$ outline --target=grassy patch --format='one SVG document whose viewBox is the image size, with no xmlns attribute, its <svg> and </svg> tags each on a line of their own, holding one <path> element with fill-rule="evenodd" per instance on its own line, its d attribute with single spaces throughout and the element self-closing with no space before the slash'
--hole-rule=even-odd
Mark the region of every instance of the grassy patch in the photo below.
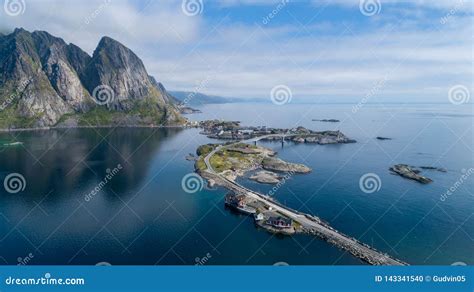
<svg viewBox="0 0 474 292">
<path fill-rule="evenodd" d="M 140 116 L 143 120 L 145 124 L 151 124 L 160 125 L 165 123 L 165 113 L 166 109 L 157 107 L 157 103 L 148 98 L 143 100 L 139 101 L 135 104 L 129 114 L 134 114 Z"/>
<path fill-rule="evenodd" d="M 214 150 L 217 146 L 216 144 L 207 144 L 199 146 L 196 152 L 198 156 L 204 156 L 208 154 Z"/>
<path fill-rule="evenodd" d="M 203 157 L 201 157 L 196 161 L 195 166 L 196 169 L 202 171 L 207 169 L 205 168 L 207 168 Z"/>
<path fill-rule="evenodd" d="M 249 168 L 253 165 L 261 163 L 261 156 L 254 154 L 243 154 L 238 152 L 223 150 L 215 153 L 210 159 L 211 166 L 217 171 L 220 172 L 227 170 L 237 170 L 239 169 L 244 170 Z"/>
<path fill-rule="evenodd" d="M 220 172 L 231 169 L 233 165 L 229 161 L 226 156 L 222 155 L 222 152 L 219 152 L 215 154 L 209 160 L 212 167 L 215 171 Z"/>
<path fill-rule="evenodd" d="M 16 110 L 12 107 L 10 108 L 6 108 L 5 110 L 1 111 L 0 112 L 0 128 L 4 129 L 11 128 L 27 128 L 34 127 L 35 123 L 40 117 L 41 116 L 35 117 L 22 117 L 17 115 Z"/>
<path fill-rule="evenodd" d="M 94 126 L 107 125 L 111 125 L 115 118 L 120 118 L 124 114 L 119 112 L 110 111 L 104 107 L 97 107 L 86 113 L 74 115 L 78 117 L 78 124 L 81 126 Z M 66 115 L 60 119 L 66 119 L 72 115 Z"/>
</svg>

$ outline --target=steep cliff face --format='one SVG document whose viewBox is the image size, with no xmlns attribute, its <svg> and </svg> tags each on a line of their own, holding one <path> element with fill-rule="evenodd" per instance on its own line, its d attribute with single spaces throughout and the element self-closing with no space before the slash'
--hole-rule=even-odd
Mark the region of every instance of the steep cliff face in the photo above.
<svg viewBox="0 0 474 292">
<path fill-rule="evenodd" d="M 184 121 L 179 114 L 169 95 L 162 85 L 149 76 L 142 62 L 132 51 L 113 39 L 106 37 L 102 38 L 92 57 L 73 44 L 67 44 L 61 39 L 53 36 L 46 32 L 28 32 L 22 29 L 17 29 L 11 34 L 0 37 L 0 128 L 31 127 L 53 126 L 66 114 L 71 118 L 84 121 L 92 112 L 114 118 L 112 119 L 96 119 L 86 122 L 90 125 L 107 123 L 150 124 L 157 125 L 178 124 Z M 106 103 L 101 102 L 96 89 L 106 87 L 110 92 Z"/>
<path fill-rule="evenodd" d="M 16 29 L 12 34 L 2 37 L 0 44 L 0 103 L 2 111 L 0 113 L 0 125 L 5 126 L 11 121 L 12 127 L 16 124 L 21 124 L 26 126 L 39 127 L 55 124 L 63 114 L 72 112 L 72 108 L 59 96 L 49 81 L 48 77 L 42 69 L 42 63 L 33 39 L 30 33 L 21 29 Z"/>
<path fill-rule="evenodd" d="M 32 35 L 34 41 L 42 64 L 42 68 L 49 80 L 51 84 L 61 98 L 77 112 L 84 112 L 90 109 L 92 105 L 92 101 L 90 96 L 83 86 L 76 71 L 69 61 L 68 55 L 69 47 L 62 39 L 51 36 L 48 32 L 33 32 Z"/>
<path fill-rule="evenodd" d="M 97 86 L 106 85 L 113 89 L 115 97 L 114 101 L 107 106 L 120 110 L 128 110 L 133 101 L 145 98 L 155 98 L 158 104 L 164 105 L 165 101 L 152 85 L 142 61 L 129 49 L 118 42 L 108 37 L 103 37 L 93 55 L 92 60 L 85 70 L 83 76 L 83 80 L 88 90 L 92 92 Z"/>
<path fill-rule="evenodd" d="M 84 71 L 87 66 L 90 62 L 92 58 L 85 52 L 74 44 L 69 44 L 66 52 L 69 62 L 73 68 L 78 74 L 80 76 Z"/>
</svg>

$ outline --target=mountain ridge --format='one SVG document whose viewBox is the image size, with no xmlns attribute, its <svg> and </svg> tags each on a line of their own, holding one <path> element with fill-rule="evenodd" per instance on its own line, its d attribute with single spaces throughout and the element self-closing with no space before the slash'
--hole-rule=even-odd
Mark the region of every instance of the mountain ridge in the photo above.
<svg viewBox="0 0 474 292">
<path fill-rule="evenodd" d="M 170 94 L 174 96 L 177 101 L 181 104 L 193 106 L 198 106 L 208 104 L 218 104 L 233 103 L 256 102 L 260 103 L 261 102 L 266 102 L 265 100 L 256 98 L 245 98 L 226 97 L 215 95 L 210 95 L 195 91 L 193 92 L 188 91 L 170 90 Z"/>
<path fill-rule="evenodd" d="M 30 32 L 18 27 L 12 33 L 0 36 L 0 128 L 50 127 L 60 124 L 64 126 L 76 126 L 81 125 L 92 126 L 115 125 L 182 125 L 185 121 L 180 114 L 174 98 L 167 92 L 164 86 L 149 75 L 142 61 L 133 51 L 114 39 L 104 36 L 91 56 L 72 43 L 68 44 L 62 39 L 54 36 L 45 31 Z"/>
</svg>

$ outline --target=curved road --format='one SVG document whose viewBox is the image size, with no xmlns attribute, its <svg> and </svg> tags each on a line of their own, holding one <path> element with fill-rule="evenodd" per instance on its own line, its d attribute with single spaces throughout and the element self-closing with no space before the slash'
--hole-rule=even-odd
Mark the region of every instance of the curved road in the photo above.
<svg viewBox="0 0 474 292">
<path fill-rule="evenodd" d="M 337 231 L 313 216 L 296 211 L 282 205 L 274 201 L 269 197 L 246 188 L 226 178 L 215 171 L 211 166 L 210 159 L 216 152 L 239 143 L 250 143 L 274 136 L 283 136 L 276 134 L 271 134 L 249 139 L 226 145 L 220 145 L 208 154 L 204 159 L 207 168 L 205 171 L 222 185 L 234 191 L 248 196 L 256 200 L 261 202 L 298 223 L 306 230 L 323 238 L 341 248 L 349 252 L 353 255 L 371 264 L 380 265 L 408 265 L 404 262 L 393 258 L 386 254 L 382 253 L 367 245 L 362 243 L 355 239 Z M 290 135 L 284 135 L 285 137 Z"/>
</svg>

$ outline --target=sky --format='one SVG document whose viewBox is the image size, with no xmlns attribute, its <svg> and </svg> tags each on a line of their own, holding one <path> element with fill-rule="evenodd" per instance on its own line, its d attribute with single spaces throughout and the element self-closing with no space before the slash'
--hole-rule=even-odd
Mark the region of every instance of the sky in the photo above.
<svg viewBox="0 0 474 292">
<path fill-rule="evenodd" d="M 133 50 L 143 61 L 149 73 L 171 90 L 196 91 L 215 95 L 246 98 L 269 98 L 274 87 L 283 86 L 290 90 L 294 101 L 354 102 L 363 99 L 372 102 L 447 102 L 450 89 L 461 86 L 467 90 L 470 98 L 474 92 L 473 77 L 473 0 L 317 0 L 309 1 L 281 0 L 202 0 L 164 1 L 142 0 L 138 1 L 116 0 L 4 0 L 3 7 L 0 11 L 0 32 L 8 33 L 18 26 L 30 31 L 43 30 L 78 45 L 91 55 L 102 36 L 110 36 Z"/>
</svg>

